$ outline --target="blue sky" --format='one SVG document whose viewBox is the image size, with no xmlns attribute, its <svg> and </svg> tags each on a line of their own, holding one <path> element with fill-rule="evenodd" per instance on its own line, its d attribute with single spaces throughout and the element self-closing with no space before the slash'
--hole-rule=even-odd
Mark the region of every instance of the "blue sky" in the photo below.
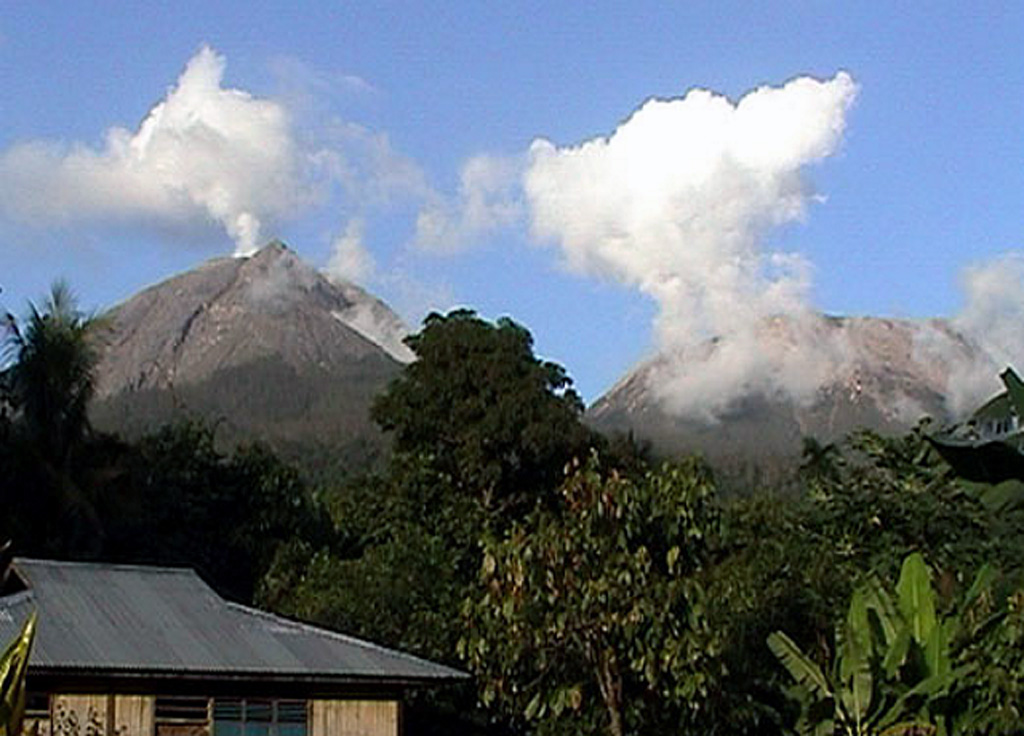
<svg viewBox="0 0 1024 736">
<path fill-rule="evenodd" d="M 570 241 L 588 207 L 541 222 L 539 199 L 523 184 L 534 171 L 532 141 L 546 139 L 560 161 L 583 142 L 613 134 L 648 98 L 682 98 L 692 87 L 712 90 L 736 103 L 749 91 L 807 75 L 825 83 L 847 71 L 856 88 L 828 109 L 842 124 L 841 134 L 790 172 L 803 186 L 803 217 L 781 217 L 778 226 L 754 225 L 741 249 L 759 274 L 747 289 L 767 289 L 783 278 L 765 272 L 764 256 L 782 252 L 799 257 L 801 299 L 825 312 L 913 317 L 954 315 L 963 308 L 959 283 L 964 269 L 1020 248 L 1024 198 L 1024 7 L 1016 3 L 446 3 L 227 3 L 121 4 L 9 2 L 0 11 L 0 196 L 0 211 L 0 305 L 18 313 L 58 276 L 67 276 L 86 307 L 107 307 L 146 285 L 210 257 L 232 253 L 238 241 L 207 202 L 188 208 L 161 191 L 128 205 L 138 191 L 79 194 L 58 218 L 47 200 L 58 188 L 46 167 L 61 168 L 60 193 L 72 186 L 74 151 L 104 156 L 112 127 L 134 134 L 206 46 L 224 66 L 221 88 L 241 90 L 287 114 L 287 143 L 320 167 L 273 180 L 309 193 L 281 207 L 246 188 L 261 219 L 259 238 L 281 237 L 313 264 L 325 267 L 347 227 L 365 258 L 353 274 L 412 321 L 426 309 L 468 304 L 490 318 L 507 313 L 533 330 L 539 352 L 565 365 L 590 401 L 630 367 L 665 343 L 665 325 L 694 304 L 679 305 L 649 284 L 646 272 Z M 484 213 L 469 227 L 460 179 L 473 159 L 485 174 Z M 441 212 L 444 226 L 432 245 L 416 228 L 425 211 Z M 656 229 L 627 235 L 624 248 L 645 248 Z M 258 180 L 278 159 L 240 176 Z M 32 177 L 24 173 L 25 150 L 34 152 Z M 608 225 L 629 229 L 635 211 Z M 570 191 L 575 179 L 547 179 Z M 718 310 L 710 329 L 730 315 Z M 664 247 L 685 251 L 686 239 Z"/>
</svg>

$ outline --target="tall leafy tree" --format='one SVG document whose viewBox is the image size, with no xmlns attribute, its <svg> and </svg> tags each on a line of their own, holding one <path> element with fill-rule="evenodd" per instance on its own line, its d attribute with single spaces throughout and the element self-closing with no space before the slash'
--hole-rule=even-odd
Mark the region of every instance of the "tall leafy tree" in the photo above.
<svg viewBox="0 0 1024 736">
<path fill-rule="evenodd" d="M 676 729 L 699 718 L 716 675 L 716 643 L 704 613 L 704 592 L 698 576 L 708 560 L 710 542 L 717 533 L 718 515 L 713 499 L 714 487 L 707 472 L 696 462 L 665 468 L 637 482 L 613 473 L 603 475 L 593 461 L 570 476 L 560 490 L 561 504 L 555 508 L 540 507 L 502 539 L 486 543 L 479 585 L 464 604 L 467 632 L 460 645 L 462 654 L 481 680 L 483 701 L 498 705 L 544 734 L 607 732 L 611 736 Z"/>
<path fill-rule="evenodd" d="M 583 405 L 564 367 L 537 358 L 533 352 L 533 340 L 528 330 L 505 317 L 491 324 L 469 310 L 455 310 L 446 315 L 430 314 L 420 332 L 406 340 L 417 358 L 375 403 L 372 414 L 381 427 L 393 437 L 395 452 L 419 454 L 429 458 L 438 470 L 450 476 L 455 491 L 475 497 L 494 516 L 528 510 L 540 489 L 552 489 L 560 482 L 566 461 L 585 452 L 592 438 L 581 422 Z"/>
<path fill-rule="evenodd" d="M 539 502 L 554 503 L 568 462 L 587 454 L 596 437 L 581 422 L 583 405 L 563 367 L 534 356 L 532 336 L 525 328 L 506 318 L 490 323 L 468 310 L 457 310 L 445 315 L 431 314 L 420 332 L 406 340 L 416 357 L 373 406 L 373 417 L 392 438 L 394 452 L 386 469 L 376 476 L 352 480 L 326 494 L 338 534 L 335 545 L 320 550 L 299 543 L 282 549 L 261 590 L 261 599 L 279 610 L 325 623 L 430 657 L 457 664 L 456 647 L 462 628 L 458 607 L 479 566 L 479 539 L 485 528 L 502 529 L 529 513 Z M 469 733 L 480 725 L 472 687 L 434 702 L 428 719 L 410 718 L 410 732 Z"/>
</svg>

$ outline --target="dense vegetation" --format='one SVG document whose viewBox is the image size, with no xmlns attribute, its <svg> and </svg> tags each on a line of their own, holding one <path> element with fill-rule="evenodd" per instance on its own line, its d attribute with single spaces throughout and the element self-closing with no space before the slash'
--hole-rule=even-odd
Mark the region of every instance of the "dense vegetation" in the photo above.
<svg viewBox="0 0 1024 736">
<path fill-rule="evenodd" d="M 1024 733 L 1020 709 L 1024 680 L 1024 509 L 1013 487 L 993 494 L 962 484 L 930 448 L 923 428 L 898 439 L 863 433 L 838 446 L 806 444 L 799 495 L 761 487 L 723 499 L 708 468 L 694 458 L 656 465 L 629 438 L 603 439 L 582 424 L 582 405 L 564 368 L 535 357 L 529 331 L 507 319 L 492 324 L 465 310 L 430 317 L 409 343 L 417 358 L 377 401 L 372 416 L 393 440 L 390 460 L 374 473 L 352 469 L 311 489 L 294 470 L 259 445 L 221 452 L 212 427 L 186 422 L 131 442 L 91 430 L 86 412 L 102 323 L 78 312 L 65 287 L 57 287 L 48 302 L 8 328 L 0 400 L 0 533 L 14 539 L 18 554 L 192 565 L 223 593 L 471 670 L 474 683 L 417 697 L 407 725 L 408 733 L 534 733 L 541 734 Z"/>
</svg>

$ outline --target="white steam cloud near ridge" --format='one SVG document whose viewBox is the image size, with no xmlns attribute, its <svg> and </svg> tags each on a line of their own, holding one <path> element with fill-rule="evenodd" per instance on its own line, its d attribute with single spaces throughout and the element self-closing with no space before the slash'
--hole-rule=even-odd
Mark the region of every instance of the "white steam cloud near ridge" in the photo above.
<svg viewBox="0 0 1024 736">
<path fill-rule="evenodd" d="M 668 361 L 656 384 L 669 410 L 712 418 L 733 400 L 750 392 L 777 393 L 809 401 L 828 372 L 828 366 L 843 358 L 844 345 L 819 340 L 812 351 L 772 347 L 758 337 L 761 324 L 785 316 L 789 331 L 813 333 L 817 325 L 808 301 L 811 265 L 799 254 L 765 250 L 764 238 L 773 228 L 802 219 L 813 196 L 802 174 L 803 169 L 833 154 L 841 143 L 847 113 L 858 89 L 850 75 L 840 71 L 829 81 L 800 77 L 780 87 L 760 87 L 735 103 L 713 92 L 696 88 L 680 98 L 648 101 L 609 136 L 571 147 L 559 147 L 543 139 L 532 143 L 523 182 L 533 235 L 541 241 L 557 243 L 568 268 L 580 274 L 609 279 L 637 289 L 652 298 L 659 307 L 655 327 L 659 348 L 668 353 L 688 353 L 715 337 L 721 340 L 704 361 Z"/>
<path fill-rule="evenodd" d="M 365 225 L 362 219 L 356 218 L 349 221 L 345 229 L 332 243 L 332 253 L 323 272 L 331 278 L 364 283 L 372 277 L 377 268 L 372 253 L 368 250 L 363 241 Z"/>
<path fill-rule="evenodd" d="M 20 143 L 0 153 L 0 187 L 6 192 L 0 211 L 13 218 L 43 226 L 89 220 L 189 223 L 205 220 L 219 224 L 234 242 L 237 255 L 252 253 L 261 242 L 266 221 L 300 211 L 317 197 L 304 154 L 296 143 L 287 111 L 275 102 L 222 86 L 225 58 L 205 46 L 192 59 L 165 98 L 152 109 L 135 132 L 117 126 L 107 131 L 105 144 L 100 150 L 83 145 L 67 147 L 46 142 Z"/>
<path fill-rule="evenodd" d="M 963 416 L 997 393 L 1005 390 L 998 376 L 1009 365 L 1021 371 L 1024 367 L 1021 361 L 1024 357 L 1024 252 L 1009 252 L 985 262 L 976 263 L 966 268 L 961 276 L 964 301 L 962 310 L 948 322 L 960 340 L 950 339 L 946 333 L 933 327 L 920 332 L 915 347 L 918 360 L 933 362 L 946 367 L 948 376 L 946 403 L 953 416 Z"/>
</svg>

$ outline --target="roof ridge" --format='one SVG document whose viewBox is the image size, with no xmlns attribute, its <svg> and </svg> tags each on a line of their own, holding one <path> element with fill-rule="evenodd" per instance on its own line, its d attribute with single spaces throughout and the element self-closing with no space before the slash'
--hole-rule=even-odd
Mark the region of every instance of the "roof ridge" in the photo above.
<svg viewBox="0 0 1024 736">
<path fill-rule="evenodd" d="M 187 566 L 151 565 L 140 563 L 125 563 L 94 561 L 64 560 L 55 560 L 25 557 L 15 557 L 12 563 L 16 566 L 25 562 L 31 565 L 55 567 L 88 567 L 107 570 L 131 570 L 148 573 L 173 574 L 184 574 L 194 576 L 202 580 L 201 576 L 192 568 Z"/>
<path fill-rule="evenodd" d="M 316 626 L 310 623 L 286 617 L 253 607 L 230 601 L 224 600 L 223 603 L 228 607 L 250 615 L 272 620 L 276 622 L 320 635 L 326 635 L 332 638 L 385 654 L 392 657 L 411 660 L 433 668 L 445 669 L 457 676 L 468 676 L 467 674 L 455 668 L 425 659 L 416 655 L 390 648 L 380 644 L 324 627 Z"/>
</svg>

